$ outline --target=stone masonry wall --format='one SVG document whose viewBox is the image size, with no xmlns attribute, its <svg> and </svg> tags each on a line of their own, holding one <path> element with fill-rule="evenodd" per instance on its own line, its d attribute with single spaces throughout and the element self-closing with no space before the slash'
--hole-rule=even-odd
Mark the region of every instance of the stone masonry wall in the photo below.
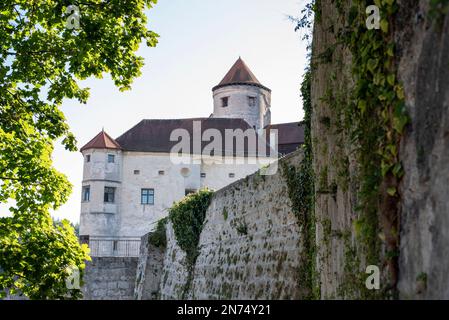
<svg viewBox="0 0 449 320">
<path fill-rule="evenodd" d="M 186 254 L 179 246 L 176 241 L 171 221 L 169 221 L 166 226 L 167 246 L 165 253 L 161 283 L 160 288 L 160 298 L 163 300 L 175 299 L 182 298 L 186 281 L 188 277 L 188 271 L 186 265 Z"/>
<path fill-rule="evenodd" d="M 92 257 L 92 261 L 87 262 L 83 280 L 85 284 L 82 289 L 84 295 L 83 300 L 130 300 L 134 298 L 134 289 L 136 277 L 136 273 L 138 258 L 136 257 Z"/>
<path fill-rule="evenodd" d="M 399 269 L 399 289 L 401 298 L 410 299 L 449 299 L 449 227 L 449 15 L 432 18 L 430 1 L 400 0 L 398 13 L 396 42 L 399 54 L 399 76 L 404 86 L 407 110 L 412 120 L 402 142 L 400 155 L 406 173 L 401 187 L 402 199 Z"/>
<path fill-rule="evenodd" d="M 161 285 L 161 299 L 175 299 L 183 297 L 193 299 L 297 299 L 299 295 L 298 271 L 300 258 L 301 234 L 296 218 L 292 211 L 287 188 L 280 165 L 277 173 L 270 176 L 263 176 L 257 173 L 234 183 L 216 192 L 207 211 L 205 225 L 200 238 L 200 253 L 193 271 L 193 278 L 188 291 L 186 285 L 188 273 L 184 263 L 185 253 L 177 246 L 171 225 L 167 227 L 168 242 Z M 281 160 L 293 165 L 298 165 L 302 154 L 298 151 Z"/>
<path fill-rule="evenodd" d="M 313 168 L 315 175 L 315 204 L 318 270 L 321 297 L 325 299 L 337 298 L 345 296 L 344 284 L 348 281 L 347 276 L 346 259 L 348 248 L 356 246 L 356 241 L 352 226 L 357 217 L 357 213 L 355 209 L 357 200 L 357 165 L 353 150 L 354 146 L 350 142 L 351 137 L 346 136 L 343 132 L 339 133 L 342 117 L 331 104 L 323 99 L 330 91 L 334 97 L 339 92 L 349 94 L 353 84 L 351 77 L 351 55 L 348 49 L 339 47 L 333 52 L 332 60 L 325 63 L 317 59 L 312 74 L 311 92 L 312 106 L 313 110 L 311 119 L 313 156 Z M 342 26 L 335 11 L 335 3 L 330 1 L 320 1 L 321 16 L 319 23 L 315 23 L 314 29 L 312 54 L 316 58 L 337 42 L 336 36 L 333 31 L 339 30 Z M 344 8 L 348 10 L 351 1 L 343 1 Z M 337 187 L 331 193 L 332 185 Z M 332 98 L 330 102 L 334 103 L 336 99 Z M 350 270 L 350 272 L 357 272 L 360 270 Z M 345 101 L 346 96 L 339 98 Z M 341 236 L 347 234 L 346 239 Z"/>
<path fill-rule="evenodd" d="M 404 134 L 400 149 L 400 158 L 405 173 L 399 190 L 401 195 L 400 214 L 399 280 L 398 284 L 399 298 L 408 299 L 449 299 L 449 249 L 447 245 L 449 241 L 449 87 L 449 16 L 432 12 L 430 0 L 397 0 L 398 7 L 393 26 L 398 77 L 404 88 L 406 109 L 411 121 Z M 341 31 L 342 25 L 338 17 L 336 5 L 333 1 L 320 1 L 320 20 L 315 22 L 313 42 L 312 103 L 313 108 L 312 125 L 312 141 L 314 156 L 314 169 L 316 176 L 316 196 L 315 211 L 317 222 L 318 263 L 320 275 L 321 298 L 360 298 L 358 292 L 347 287 L 354 271 L 348 258 L 358 248 L 353 223 L 358 217 L 357 206 L 360 181 L 357 176 L 357 164 L 353 154 L 354 142 L 338 127 L 342 117 L 336 110 L 339 103 L 347 104 L 354 83 L 351 70 L 352 56 L 347 48 L 336 45 L 336 34 Z M 342 12 L 349 14 L 353 1 L 347 0 L 340 2 Z M 358 263 L 363 273 L 366 265 L 362 255 Z M 319 58 L 330 52 L 329 48 L 335 48 L 328 60 Z M 336 186 L 335 193 L 325 192 L 332 185 Z M 325 98 L 330 92 L 334 98 L 327 102 Z"/>
<path fill-rule="evenodd" d="M 138 300 L 151 300 L 158 299 L 159 295 L 159 289 L 163 265 L 165 250 L 157 247 L 149 243 L 149 237 L 152 233 L 148 233 L 141 238 L 140 253 L 137 268 L 135 287 L 134 298 Z"/>
</svg>

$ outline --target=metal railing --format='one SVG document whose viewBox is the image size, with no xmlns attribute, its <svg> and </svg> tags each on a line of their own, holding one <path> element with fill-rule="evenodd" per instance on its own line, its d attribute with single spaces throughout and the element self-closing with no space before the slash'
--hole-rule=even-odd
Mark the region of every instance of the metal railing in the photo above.
<svg viewBox="0 0 449 320">
<path fill-rule="evenodd" d="M 141 238 L 125 237 L 119 237 L 89 236 L 80 236 L 80 242 L 88 245 L 90 249 L 90 256 L 95 257 L 139 257 Z"/>
</svg>

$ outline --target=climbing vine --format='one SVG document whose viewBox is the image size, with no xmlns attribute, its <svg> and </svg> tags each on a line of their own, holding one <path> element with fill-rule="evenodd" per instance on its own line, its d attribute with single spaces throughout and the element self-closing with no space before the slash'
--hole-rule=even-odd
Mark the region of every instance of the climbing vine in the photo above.
<svg viewBox="0 0 449 320">
<path fill-rule="evenodd" d="M 352 261 L 360 261 L 360 253 L 365 264 L 383 265 L 380 254 L 385 247 L 385 258 L 391 274 L 391 282 L 388 288 L 394 291 L 397 278 L 398 234 L 399 227 L 398 208 L 400 197 L 398 186 L 404 173 L 398 154 L 400 139 L 409 121 L 405 108 L 403 88 L 397 78 L 397 63 L 395 59 L 394 32 L 393 19 L 398 8 L 396 0 L 381 0 L 369 1 L 361 0 L 347 1 L 335 0 L 331 3 L 336 7 L 339 23 L 329 25 L 325 32 L 335 33 L 336 42 L 322 52 L 314 52 L 312 59 L 312 74 L 318 64 L 332 63 L 336 66 L 343 65 L 343 61 L 335 58 L 336 49 L 343 50 L 348 49 L 352 55 L 352 78 L 354 82 L 348 99 L 340 101 L 345 94 L 336 94 L 328 90 L 328 105 L 338 105 L 339 113 L 344 119 L 323 117 L 319 120 L 329 130 L 334 121 L 339 124 L 342 119 L 344 128 L 337 128 L 336 134 L 342 134 L 342 130 L 354 146 L 357 165 L 356 179 L 358 187 L 357 205 L 358 217 L 354 223 L 354 230 L 358 240 L 357 251 L 353 247 L 347 248 L 347 257 L 353 256 Z M 303 83 L 302 90 L 304 105 L 306 134 L 304 148 L 305 155 L 299 172 L 295 172 L 293 168 L 286 168 L 290 196 L 300 223 L 306 231 L 305 235 L 306 239 L 315 238 L 314 194 L 324 190 L 313 190 L 313 185 L 317 182 L 312 170 L 313 159 L 310 134 L 310 116 L 312 109 L 310 102 L 310 89 Z M 317 249 L 309 240 L 305 240 L 305 262 L 308 285 L 314 287 L 313 263 Z M 366 22 L 366 7 L 374 3 L 381 11 L 380 29 L 368 29 Z M 307 8 L 315 10 L 315 23 L 324 24 L 320 1 L 311 1 Z M 327 176 L 323 171 L 318 175 L 323 182 L 323 187 L 328 191 L 336 188 L 329 188 Z M 308 12 L 302 19 L 297 19 L 298 27 L 306 27 L 311 24 L 304 21 L 310 16 Z M 330 74 L 328 86 L 334 87 L 337 74 Z M 341 175 L 348 171 L 344 166 L 339 171 Z M 321 102 L 327 99 L 323 96 Z M 338 29 L 340 23 L 343 27 Z"/>
<path fill-rule="evenodd" d="M 166 233 L 166 228 L 167 218 L 163 218 L 159 220 L 158 220 L 154 231 L 149 235 L 148 242 L 156 247 L 161 248 L 165 248 L 167 244 Z"/>
<path fill-rule="evenodd" d="M 310 65 L 305 71 L 300 89 L 303 102 L 304 119 L 300 124 L 304 127 L 304 142 L 302 146 L 303 155 L 299 167 L 291 165 L 286 161 L 280 162 L 283 176 L 286 180 L 289 198 L 292 204 L 292 208 L 301 229 L 302 236 L 302 244 L 299 271 L 299 284 L 302 289 L 302 299 L 320 299 L 320 289 L 317 270 L 316 261 L 317 250 L 315 237 L 316 235 L 316 224 L 314 210 L 315 196 L 312 141 L 311 132 L 312 105 L 311 96 L 311 83 L 312 71 Z M 320 0 L 316 0 L 306 3 L 299 18 L 291 18 L 297 25 L 295 31 L 303 30 L 302 40 L 307 42 L 307 54 L 309 61 L 312 45 L 311 41 L 314 20 L 320 21 L 321 17 Z"/>
<path fill-rule="evenodd" d="M 188 273 L 187 279 L 181 294 L 181 298 L 184 299 L 189 289 L 193 279 L 193 269 L 197 258 L 199 254 L 199 250 L 198 246 L 201 232 L 203 228 L 206 213 L 213 195 L 213 191 L 207 189 L 203 189 L 199 191 L 188 195 L 178 202 L 173 205 L 169 210 L 169 218 L 172 223 L 177 243 L 181 249 L 185 251 L 186 255 L 186 265 Z"/>
<path fill-rule="evenodd" d="M 360 216 L 355 223 L 355 231 L 363 247 L 367 265 L 371 264 L 380 265 L 381 240 L 386 246 L 389 269 L 391 274 L 391 285 L 390 289 L 394 289 L 396 281 L 399 220 L 397 205 L 399 201 L 398 184 L 403 175 L 403 169 L 398 156 L 399 145 L 402 133 L 409 120 L 405 108 L 403 86 L 398 82 L 393 33 L 393 19 L 397 9 L 396 1 L 392 0 L 375 1 L 381 12 L 380 30 L 369 30 L 366 25 L 366 0 L 356 0 L 351 7 L 345 30 L 340 36 L 342 43 L 348 47 L 352 54 L 352 74 L 355 84 L 352 94 L 352 100 L 348 105 L 352 125 L 350 129 L 351 138 L 358 142 L 357 158 L 359 165 L 359 175 L 360 187 L 358 209 Z"/>
<path fill-rule="evenodd" d="M 206 211 L 209 206 L 213 193 L 210 189 L 204 189 L 188 195 L 178 202 L 173 205 L 169 210 L 169 218 L 173 225 L 174 232 L 177 242 L 181 249 L 185 251 L 187 255 L 187 260 L 189 265 L 193 265 L 198 254 L 198 245 L 201 232 L 203 227 Z"/>
<path fill-rule="evenodd" d="M 312 113 L 311 94 L 311 72 L 309 68 L 305 73 L 301 87 L 301 95 L 303 100 L 304 118 L 302 124 L 304 127 L 304 144 L 302 145 L 303 155 L 299 168 L 288 164 L 286 161 L 281 162 L 283 175 L 287 183 L 289 197 L 292 203 L 292 207 L 297 218 L 303 237 L 299 275 L 299 281 L 301 286 L 305 289 L 303 299 L 319 299 L 320 297 L 316 268 L 315 218 L 314 211 L 314 174 L 312 164 L 313 157 L 312 152 L 311 129 L 311 117 Z"/>
</svg>

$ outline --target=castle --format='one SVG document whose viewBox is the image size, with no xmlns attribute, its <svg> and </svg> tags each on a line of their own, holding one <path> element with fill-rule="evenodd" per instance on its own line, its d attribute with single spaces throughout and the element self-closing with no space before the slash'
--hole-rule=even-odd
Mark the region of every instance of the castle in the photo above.
<svg viewBox="0 0 449 320">
<path fill-rule="evenodd" d="M 138 239 L 153 229 L 154 223 L 168 214 L 168 209 L 187 194 L 205 187 L 216 190 L 257 171 L 261 166 L 261 159 L 268 163 L 278 159 L 279 155 L 284 155 L 293 151 L 303 142 L 303 128 L 296 123 L 271 124 L 271 90 L 260 83 L 240 57 L 220 83 L 213 88 L 213 112 L 209 117 L 185 119 L 157 119 L 143 120 L 114 140 L 103 130 L 80 149 L 84 159 L 80 224 L 80 239 Z M 257 133 L 256 138 L 259 147 L 265 143 L 268 145 L 268 151 L 249 152 L 248 143 L 229 149 L 224 138 L 229 136 L 229 132 L 246 132 L 250 129 Z M 185 133 L 190 137 L 197 134 L 204 139 L 199 144 L 193 139 L 187 139 L 189 161 L 174 162 L 173 151 L 182 135 L 177 133 Z M 213 149 L 208 156 L 204 156 L 203 150 L 208 147 L 207 140 L 222 146 Z M 269 132 L 276 132 L 276 154 L 272 153 L 274 143 Z M 118 241 L 112 241 L 114 252 L 121 252 Z M 101 255 L 101 251 L 110 249 L 92 248 L 94 255 Z"/>
</svg>

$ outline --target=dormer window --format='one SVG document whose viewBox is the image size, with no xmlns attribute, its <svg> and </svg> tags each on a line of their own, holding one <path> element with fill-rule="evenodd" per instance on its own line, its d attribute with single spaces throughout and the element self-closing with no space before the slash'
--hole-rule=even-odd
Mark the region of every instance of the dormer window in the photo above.
<svg viewBox="0 0 449 320">
<path fill-rule="evenodd" d="M 227 107 L 228 105 L 228 103 L 229 97 L 223 97 L 221 98 L 222 106 L 223 107 Z"/>
<path fill-rule="evenodd" d="M 109 154 L 108 155 L 108 163 L 114 163 L 115 161 L 115 155 Z"/>
<path fill-rule="evenodd" d="M 248 103 L 250 107 L 252 107 L 256 106 L 256 97 L 254 97 L 248 96 Z"/>
</svg>

